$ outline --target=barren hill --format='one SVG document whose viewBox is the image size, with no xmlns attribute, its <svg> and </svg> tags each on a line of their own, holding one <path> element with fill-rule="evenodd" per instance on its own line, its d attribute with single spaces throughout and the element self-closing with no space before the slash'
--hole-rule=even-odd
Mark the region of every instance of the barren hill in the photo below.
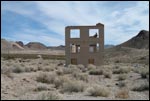
<svg viewBox="0 0 150 101">
<path fill-rule="evenodd" d="M 31 49 L 39 49 L 37 50 L 47 49 L 47 47 L 43 44 L 39 42 L 30 42 L 26 45 L 24 45 Z"/>
<path fill-rule="evenodd" d="M 6 39 L 1 39 L 1 50 L 4 51 L 9 49 L 10 50 L 17 50 L 15 49 L 20 50 L 25 49 L 23 47 L 18 44 L 14 42 L 5 40 Z"/>
<path fill-rule="evenodd" d="M 111 48 L 107 49 L 105 49 L 105 57 L 106 61 L 120 62 L 129 63 L 138 63 L 149 64 L 149 31 L 143 30 L 141 30 L 136 36 L 121 44 Z"/>
<path fill-rule="evenodd" d="M 128 47 L 142 49 L 149 49 L 149 31 L 143 30 L 142 30 L 138 33 L 139 34 L 129 40 L 119 45 L 119 46 Z"/>
</svg>

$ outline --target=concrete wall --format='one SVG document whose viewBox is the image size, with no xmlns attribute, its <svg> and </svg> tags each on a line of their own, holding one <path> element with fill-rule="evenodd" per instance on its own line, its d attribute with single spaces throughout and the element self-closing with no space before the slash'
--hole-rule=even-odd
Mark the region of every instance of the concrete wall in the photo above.
<svg viewBox="0 0 150 101">
<path fill-rule="evenodd" d="M 65 43 L 66 47 L 65 51 L 66 57 L 66 65 L 72 64 L 71 63 L 71 58 L 76 58 L 77 60 L 77 64 L 82 64 L 86 66 L 90 63 L 88 63 L 88 59 L 92 58 L 93 60 L 94 58 L 94 65 L 101 65 L 103 64 L 104 50 L 104 25 L 99 23 L 97 24 L 95 25 L 97 26 L 67 26 L 65 29 Z M 99 52 L 90 53 L 89 51 L 89 47 L 90 43 L 99 43 Z M 79 29 L 80 31 L 80 38 L 70 38 L 70 33 L 72 29 Z M 99 38 L 89 37 L 89 29 L 98 29 L 99 31 Z M 71 49 L 70 45 L 71 43 L 80 45 L 80 52 L 78 53 L 71 53 Z"/>
</svg>

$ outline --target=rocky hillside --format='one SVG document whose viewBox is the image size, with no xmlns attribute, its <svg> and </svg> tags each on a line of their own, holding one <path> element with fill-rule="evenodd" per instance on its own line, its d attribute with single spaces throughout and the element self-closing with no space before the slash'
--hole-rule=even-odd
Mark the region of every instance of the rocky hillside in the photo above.
<svg viewBox="0 0 150 101">
<path fill-rule="evenodd" d="M 44 44 L 37 42 L 29 42 L 28 44 L 24 45 L 25 44 L 21 41 L 15 41 L 17 42 L 10 41 L 3 39 L 1 39 L 1 49 L 2 51 L 13 50 L 22 50 L 29 49 L 36 50 L 40 50 L 47 49 L 47 48 Z"/>
<path fill-rule="evenodd" d="M 40 50 L 47 49 L 47 47 L 43 44 L 39 42 L 29 42 L 29 43 L 24 46 L 26 46 L 30 49 L 36 49 Z"/>
<path fill-rule="evenodd" d="M 8 41 L 4 39 L 1 39 L 1 49 L 2 51 L 9 50 L 17 50 L 15 49 L 19 50 L 23 50 L 24 48 L 17 43 L 12 41 Z"/>
<path fill-rule="evenodd" d="M 128 47 L 140 49 L 149 49 L 149 31 L 143 30 L 141 30 L 136 36 L 125 42 L 119 45 L 119 46 Z"/>
</svg>

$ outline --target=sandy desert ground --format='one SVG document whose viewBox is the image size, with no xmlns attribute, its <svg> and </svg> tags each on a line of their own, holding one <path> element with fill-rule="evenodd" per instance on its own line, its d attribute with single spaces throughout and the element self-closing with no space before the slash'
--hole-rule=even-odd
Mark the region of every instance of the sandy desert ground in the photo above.
<svg viewBox="0 0 150 101">
<path fill-rule="evenodd" d="M 117 99 L 117 100 L 121 99 L 134 100 L 149 100 L 149 63 L 147 59 L 147 55 L 149 57 L 149 50 L 145 50 L 123 49 L 116 53 L 109 49 L 109 50 L 104 51 L 108 53 L 105 56 L 105 64 L 102 66 L 95 66 L 91 64 L 86 67 L 82 65 L 69 65 L 68 67 L 64 67 L 65 61 L 64 59 L 60 60 L 54 59 L 41 59 L 43 58 L 30 59 L 14 58 L 10 59 L 1 57 L 1 99 L 4 100 L 12 99 L 23 100 L 29 100 L 33 99 L 42 100 L 57 100 L 55 99 L 68 100 L 72 99 L 75 100 L 106 100 L 108 99 L 113 100 Z M 128 57 L 127 54 L 131 54 Z M 134 55 L 138 53 L 140 55 Z"/>
</svg>

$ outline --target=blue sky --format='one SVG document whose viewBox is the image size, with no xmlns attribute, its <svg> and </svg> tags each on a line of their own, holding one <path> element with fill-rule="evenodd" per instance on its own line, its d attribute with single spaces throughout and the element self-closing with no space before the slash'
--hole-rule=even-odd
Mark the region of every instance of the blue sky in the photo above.
<svg viewBox="0 0 150 101">
<path fill-rule="evenodd" d="M 71 25 L 75 26 L 82 25 L 95 25 L 99 22 L 105 24 L 105 44 L 112 44 L 116 45 L 121 43 L 131 38 L 137 34 L 141 29 L 149 30 L 149 2 L 145 1 L 119 1 L 82 1 L 2 1 L 1 4 L 1 38 L 5 38 L 5 39 L 13 41 L 17 41 L 21 40 L 26 44 L 31 41 L 43 43 L 48 46 L 56 46 L 65 44 L 65 26 L 69 26 Z"/>
</svg>

